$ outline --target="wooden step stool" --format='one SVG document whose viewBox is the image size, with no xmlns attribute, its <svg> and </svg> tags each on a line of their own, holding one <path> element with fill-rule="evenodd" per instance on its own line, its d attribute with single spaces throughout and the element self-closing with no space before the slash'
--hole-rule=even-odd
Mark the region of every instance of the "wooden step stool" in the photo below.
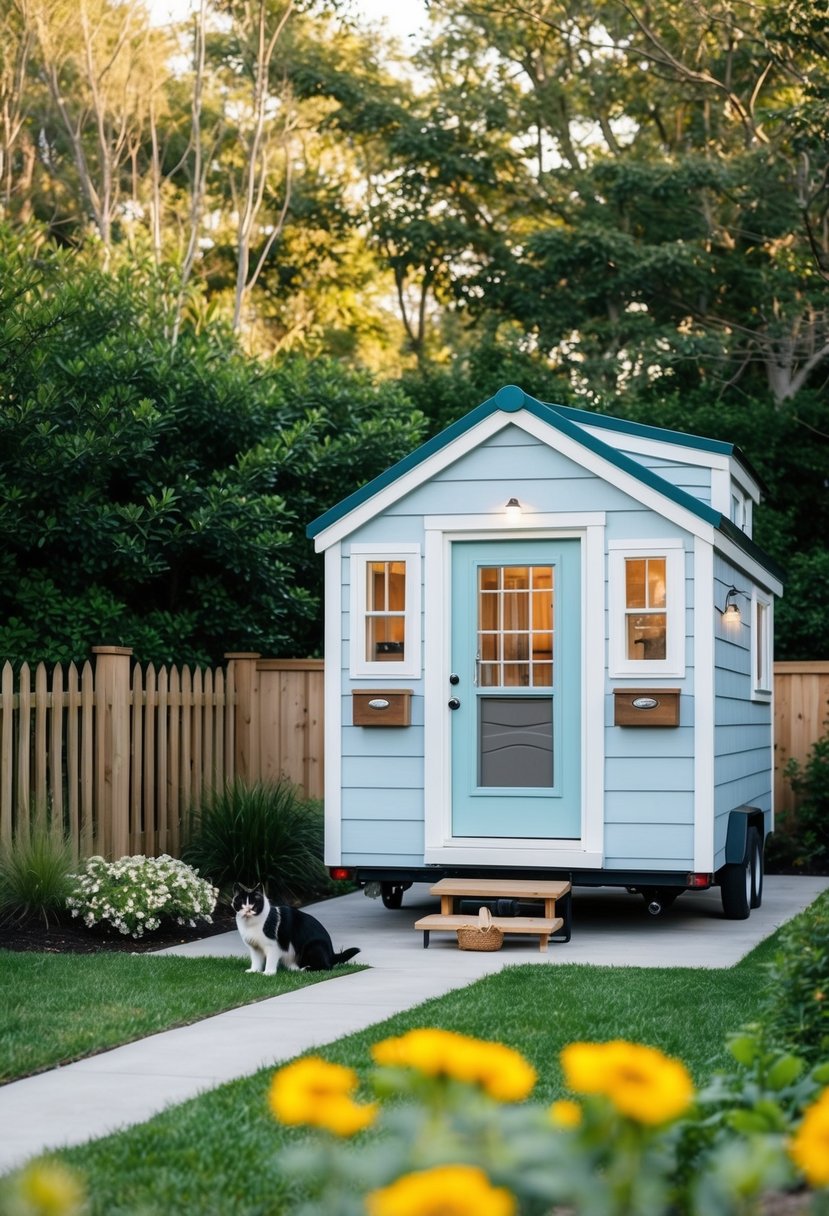
<svg viewBox="0 0 829 1216">
<path fill-rule="evenodd" d="M 431 894 L 441 896 L 441 912 L 419 918 L 414 927 L 423 931 L 423 947 L 428 948 L 431 931 L 457 932 L 457 928 L 474 922 L 474 915 L 455 913 L 455 901 L 459 899 L 482 899 L 514 898 L 522 901 L 543 900 L 543 917 L 492 917 L 492 924 L 507 934 L 538 935 L 540 951 L 546 951 L 550 938 L 558 942 L 568 942 L 571 937 L 571 886 L 570 881 L 493 879 L 445 878 L 429 889 Z M 561 901 L 561 915 L 557 915 L 556 902 Z"/>
</svg>

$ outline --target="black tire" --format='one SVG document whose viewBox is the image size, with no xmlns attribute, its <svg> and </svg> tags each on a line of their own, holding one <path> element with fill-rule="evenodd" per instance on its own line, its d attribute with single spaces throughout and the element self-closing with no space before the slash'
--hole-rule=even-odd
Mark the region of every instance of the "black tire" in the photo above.
<svg viewBox="0 0 829 1216">
<path fill-rule="evenodd" d="M 736 920 L 747 919 L 750 914 L 753 891 L 753 874 L 751 852 L 751 839 L 754 829 L 747 833 L 745 853 L 742 863 L 727 864 L 722 870 L 720 883 L 723 912 L 726 918 Z"/>
<path fill-rule="evenodd" d="M 381 897 L 383 905 L 388 909 L 395 910 L 402 908 L 403 896 L 406 886 L 391 884 L 393 883 L 381 883 Z"/>
<path fill-rule="evenodd" d="M 749 852 L 752 876 L 752 892 L 750 904 L 752 909 L 762 907 L 762 902 L 764 875 L 764 843 L 759 829 L 755 827 L 749 831 Z"/>
</svg>

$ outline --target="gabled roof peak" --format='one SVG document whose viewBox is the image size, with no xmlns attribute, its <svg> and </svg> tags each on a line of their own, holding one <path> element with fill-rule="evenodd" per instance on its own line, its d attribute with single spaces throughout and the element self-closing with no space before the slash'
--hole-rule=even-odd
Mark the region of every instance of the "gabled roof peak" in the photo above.
<svg viewBox="0 0 829 1216">
<path fill-rule="evenodd" d="M 516 385 L 504 385 L 490 398 L 416 449 L 394 465 L 310 523 L 307 528 L 308 538 L 316 538 L 388 487 L 446 449 L 446 455 L 466 433 L 497 414 L 504 415 L 503 424 L 507 426 L 513 417 L 520 426 L 519 414 L 523 411 L 661 495 L 708 525 L 721 530 L 728 522 L 721 513 L 691 494 L 667 481 L 657 473 L 593 432 L 603 430 L 643 437 L 710 453 L 731 456 L 734 451 L 733 445 L 683 433 L 626 421 L 595 413 L 541 402 Z M 740 533 L 738 542 L 744 549 L 757 548 Z"/>
</svg>

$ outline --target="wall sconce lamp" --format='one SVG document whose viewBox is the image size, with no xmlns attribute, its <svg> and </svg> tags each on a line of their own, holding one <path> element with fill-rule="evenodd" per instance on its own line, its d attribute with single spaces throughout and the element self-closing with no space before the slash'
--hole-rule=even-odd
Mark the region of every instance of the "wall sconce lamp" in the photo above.
<svg viewBox="0 0 829 1216">
<path fill-rule="evenodd" d="M 724 624 L 739 624 L 741 620 L 741 612 L 739 606 L 734 600 L 735 597 L 747 594 L 733 586 L 727 592 L 724 606 L 722 610 L 722 616 Z"/>
<path fill-rule="evenodd" d="M 522 508 L 519 500 L 515 497 L 511 497 L 506 504 L 505 509 L 507 516 L 512 519 L 520 518 L 522 513 Z"/>
</svg>

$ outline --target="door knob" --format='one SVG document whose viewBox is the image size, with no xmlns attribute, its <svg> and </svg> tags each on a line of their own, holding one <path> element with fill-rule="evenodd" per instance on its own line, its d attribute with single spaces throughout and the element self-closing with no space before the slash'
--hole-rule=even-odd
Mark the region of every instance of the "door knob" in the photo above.
<svg viewBox="0 0 829 1216">
<path fill-rule="evenodd" d="M 459 699 L 453 696 L 448 702 L 448 707 L 452 710 L 456 710 L 460 707 L 461 703 Z"/>
<path fill-rule="evenodd" d="M 457 673 L 452 673 L 449 677 L 450 684 L 454 686 L 460 683 L 460 677 Z"/>
</svg>

